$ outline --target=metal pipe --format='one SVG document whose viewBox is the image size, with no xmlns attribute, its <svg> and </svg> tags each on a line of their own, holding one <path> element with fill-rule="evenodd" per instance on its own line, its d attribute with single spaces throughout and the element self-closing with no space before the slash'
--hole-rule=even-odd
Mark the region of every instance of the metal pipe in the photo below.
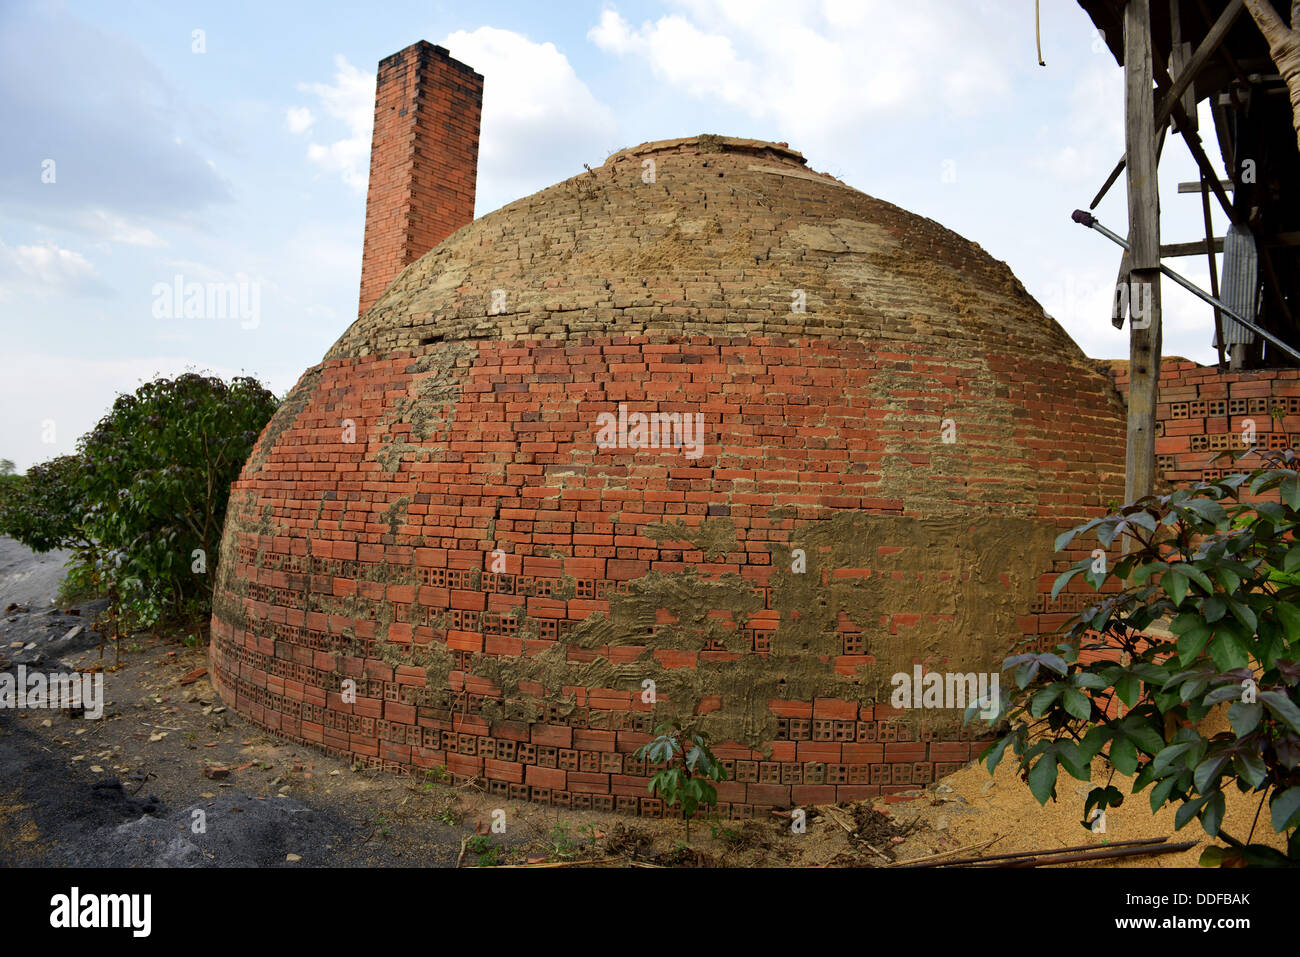
<svg viewBox="0 0 1300 957">
<path fill-rule="evenodd" d="M 1162 263 L 1160 267 L 1160 272 L 1213 307 L 1219 310 L 1295 359 L 1300 361 L 1300 352 L 1290 346 L 1275 336 L 1243 317 L 1220 301 Z M 1072 217 L 1075 222 L 1097 231 L 1126 251 L 1130 250 L 1127 240 L 1103 226 L 1091 213 L 1083 210 L 1075 210 Z"/>
</svg>

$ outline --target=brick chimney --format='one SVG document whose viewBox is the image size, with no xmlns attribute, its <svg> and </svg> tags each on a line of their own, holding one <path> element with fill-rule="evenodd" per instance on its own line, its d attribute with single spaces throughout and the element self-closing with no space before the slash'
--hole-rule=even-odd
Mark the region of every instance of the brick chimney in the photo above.
<svg viewBox="0 0 1300 957">
<path fill-rule="evenodd" d="M 375 111 L 358 315 L 365 313 L 403 269 L 473 218 L 483 82 L 483 77 L 468 66 L 451 58 L 445 49 L 422 40 L 381 61 L 378 66 Z"/>
</svg>

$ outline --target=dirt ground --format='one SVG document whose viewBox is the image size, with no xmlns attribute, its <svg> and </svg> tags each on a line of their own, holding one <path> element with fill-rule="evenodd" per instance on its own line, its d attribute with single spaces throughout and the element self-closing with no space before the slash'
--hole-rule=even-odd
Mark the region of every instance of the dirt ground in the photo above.
<svg viewBox="0 0 1300 957">
<path fill-rule="evenodd" d="M 1108 812 L 1104 835 L 1081 826 L 1083 800 L 1090 786 L 1062 775 L 1058 801 L 1040 809 L 1007 759 L 993 777 L 975 764 L 902 801 L 876 801 L 825 809 L 806 809 L 804 818 L 774 815 L 743 822 L 696 820 L 687 835 L 681 820 L 630 819 L 607 813 L 563 810 L 493 798 L 473 784 L 454 785 L 444 774 L 402 777 L 363 770 L 262 733 L 223 706 L 206 678 L 206 652 L 166 636 L 142 634 L 105 647 L 92 627 L 103 601 L 62 608 L 46 605 L 58 584 L 47 562 L 24 565 L 14 543 L 0 540 L 0 594 L 7 597 L 0 623 L 0 671 L 18 667 L 104 672 L 106 706 L 100 721 L 53 710 L 0 710 L 0 866 L 548 866 L 564 865 L 734 867 L 877 867 L 964 848 L 957 856 L 1043 849 L 1172 835 L 1171 841 L 1197 840 L 1197 846 L 1183 853 L 1068 866 L 1194 866 L 1207 841 L 1196 822 L 1175 833 L 1172 808 L 1153 816 L 1144 792 Z M 1241 839 L 1249 832 L 1259 799 L 1230 795 L 1224 828 Z M 1255 839 L 1279 844 L 1264 815 L 1255 830 Z M 1098 759 L 1093 780 L 1105 784 L 1108 771 Z M 1127 796 L 1131 784 L 1117 774 L 1115 782 Z M 492 831 L 493 820 L 504 822 L 504 833 Z"/>
</svg>

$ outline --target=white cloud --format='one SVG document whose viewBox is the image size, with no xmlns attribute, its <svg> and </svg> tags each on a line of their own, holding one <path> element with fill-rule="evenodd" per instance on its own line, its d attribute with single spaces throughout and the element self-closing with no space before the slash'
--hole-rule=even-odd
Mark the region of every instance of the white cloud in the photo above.
<svg viewBox="0 0 1300 957">
<path fill-rule="evenodd" d="M 803 140 L 849 131 L 870 115 L 909 110 L 968 112 L 1010 88 L 1006 58 L 1009 48 L 1008 13 L 992 5 L 916 0 L 904 5 L 882 0 L 796 4 L 778 0 L 678 0 L 679 11 L 633 28 L 613 7 L 605 10 L 587 38 L 605 53 L 644 60 L 655 77 L 697 98 L 719 101 L 756 119 L 769 120 Z"/>
<path fill-rule="evenodd" d="M 519 33 L 483 26 L 473 32 L 457 31 L 441 41 L 453 56 L 485 76 L 476 209 L 488 211 L 570 175 L 585 162 L 603 162 L 618 124 L 611 109 L 597 99 L 578 77 L 566 56 L 551 43 L 535 43 Z"/>
<path fill-rule="evenodd" d="M 58 247 L 51 242 L 33 246 L 19 246 L 14 251 L 13 260 L 20 270 L 46 283 L 59 284 L 67 280 L 78 280 L 95 277 L 94 267 L 80 254 Z"/>
<path fill-rule="evenodd" d="M 165 272 L 165 277 L 170 278 L 176 274 L 181 274 L 191 281 L 199 281 L 222 282 L 227 281 L 228 277 L 224 271 L 194 260 L 162 258 L 158 260 L 158 264 Z"/>
<path fill-rule="evenodd" d="M 1109 320 L 1116 286 L 1117 255 L 1111 269 L 1063 268 L 1050 271 L 1052 279 L 1040 288 L 1039 300 L 1045 311 L 1065 327 L 1084 351 L 1092 357 L 1128 357 L 1129 325 L 1117 331 Z M 1163 355 L 1179 356 L 1207 364 L 1216 361 L 1217 355 L 1212 345 L 1213 333 L 1212 311 L 1204 302 L 1168 279 L 1161 280 Z M 1208 270 L 1190 269 L 1175 263 L 1187 278 L 1203 289 L 1209 289 Z"/>
<path fill-rule="evenodd" d="M 315 96 L 323 113 L 345 129 L 346 135 L 330 143 L 311 142 L 308 147 L 308 159 L 327 173 L 336 174 L 355 191 L 364 192 L 368 184 L 369 155 L 374 112 L 376 76 L 352 66 L 343 55 L 335 55 L 336 72 L 333 83 L 302 83 L 297 86 L 300 91 Z M 304 132 L 316 123 L 310 108 L 298 107 L 288 110 L 286 119 L 291 131 L 297 133 Z"/>
<path fill-rule="evenodd" d="M 452 55 L 486 77 L 480 139 L 477 210 L 490 210 L 572 174 L 584 161 L 603 160 L 617 125 L 611 109 L 599 101 L 577 76 L 567 58 L 551 43 L 536 43 L 519 33 L 483 26 L 471 32 L 457 31 L 440 42 Z M 286 110 L 286 125 L 292 133 L 313 133 L 307 149 L 308 160 L 323 170 L 338 175 L 358 193 L 367 188 L 374 111 L 375 75 L 355 68 L 341 55 L 335 57 L 336 72 L 332 83 L 300 83 L 297 89 L 314 97 L 317 110 L 303 105 Z M 332 141 L 326 140 L 323 118 L 346 130 L 346 135 Z"/>
<path fill-rule="evenodd" d="M 0 406 L 9 411 L 0 420 L 0 456 L 13 459 L 21 471 L 35 463 L 74 451 L 78 437 L 89 431 L 110 408 L 118 394 L 134 392 L 142 383 L 163 375 L 172 377 L 187 371 L 199 371 L 227 379 L 244 373 L 238 369 L 201 364 L 189 358 L 170 356 L 100 359 L 90 359 L 38 353 L 19 353 L 8 356 L 6 374 L 0 378 Z M 292 382 L 287 379 L 265 384 L 280 393 Z M 53 441 L 43 441 L 50 437 L 49 423 L 53 425 Z"/>
<path fill-rule="evenodd" d="M 290 132 L 297 134 L 303 133 L 314 124 L 315 119 L 310 109 L 303 107 L 291 107 L 286 112 L 286 121 Z"/>
<path fill-rule="evenodd" d="M 1065 120 L 1039 132 L 1040 150 L 1031 160 L 1031 168 L 1038 174 L 1060 184 L 1075 187 L 1084 185 L 1099 187 L 1124 151 L 1123 102 L 1124 73 L 1108 55 L 1094 55 L 1078 73 L 1070 90 L 1067 103 L 1062 104 Z M 1069 131 L 1068 139 L 1061 139 L 1061 130 Z"/>
<path fill-rule="evenodd" d="M 732 105 L 743 105 L 753 97 L 756 79 L 754 66 L 739 57 L 731 40 L 727 36 L 706 33 L 683 17 L 676 15 L 663 17 L 658 22 L 635 31 L 613 9 L 603 12 L 601 27 L 595 28 L 588 35 L 603 49 L 611 49 L 621 54 L 632 53 L 646 59 L 659 77 L 697 97 L 716 97 Z M 611 43 L 612 47 L 603 46 L 602 40 Z"/>
<path fill-rule="evenodd" d="M 10 247 L 0 241 L 0 278 L 19 285 L 38 294 L 101 295 L 107 290 L 93 265 L 80 253 L 60 247 L 52 242 L 47 241 L 39 244 Z M 6 298 L 10 298 L 13 292 L 6 290 Z"/>
<path fill-rule="evenodd" d="M 166 247 L 168 243 L 147 227 L 140 223 L 99 208 L 87 210 L 81 219 L 80 225 L 88 232 L 114 243 L 119 243 L 132 246 L 157 248 Z"/>
<path fill-rule="evenodd" d="M 635 35 L 626 20 L 613 9 L 607 9 L 602 12 L 600 21 L 588 31 L 588 39 L 606 52 L 620 55 L 628 53 L 641 46 L 641 38 Z"/>
</svg>

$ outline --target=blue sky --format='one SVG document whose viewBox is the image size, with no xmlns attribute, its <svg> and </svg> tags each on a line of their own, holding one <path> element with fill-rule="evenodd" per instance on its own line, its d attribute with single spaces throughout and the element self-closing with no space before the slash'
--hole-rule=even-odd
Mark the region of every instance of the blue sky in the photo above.
<svg viewBox="0 0 1300 957">
<path fill-rule="evenodd" d="M 6 357 L 0 384 L 0 456 L 26 466 L 72 449 L 121 391 L 187 368 L 256 376 L 282 394 L 356 318 L 375 64 L 420 38 L 441 44 L 486 77 L 477 215 L 600 163 L 611 151 L 649 140 L 708 132 L 790 142 L 816 169 L 950 227 L 1002 259 L 1092 357 L 1127 357 L 1127 338 L 1107 321 L 1119 249 L 1069 221 L 1070 211 L 1086 205 L 1122 152 L 1122 73 L 1075 3 L 1043 2 L 1043 68 L 1036 64 L 1032 0 L 671 0 L 667 2 L 285 3 L 40 2 L 2 0 L 0 10 L 0 323 Z M 242 282 L 259 293 L 256 320 L 159 318 L 155 286 L 183 282 Z M 1177 194 L 1175 184 L 1197 176 L 1183 144 L 1171 139 L 1161 165 L 1165 241 L 1187 241 L 1201 235 L 1199 197 Z M 1212 362 L 1210 311 L 1166 282 L 1165 352 Z M 1123 234 L 1126 212 L 1122 179 L 1097 213 Z M 1208 286 L 1204 259 L 1174 265 Z M 1203 116 L 1204 140 L 1214 156 L 1212 128 Z"/>
</svg>

